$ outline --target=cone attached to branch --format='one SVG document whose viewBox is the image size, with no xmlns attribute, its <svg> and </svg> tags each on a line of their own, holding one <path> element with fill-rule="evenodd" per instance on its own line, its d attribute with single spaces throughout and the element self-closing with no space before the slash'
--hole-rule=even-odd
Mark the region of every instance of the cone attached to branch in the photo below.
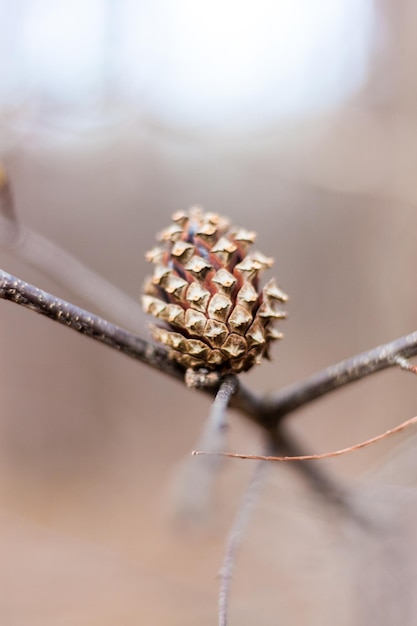
<svg viewBox="0 0 417 626">
<path fill-rule="evenodd" d="M 271 267 L 274 260 L 258 252 L 248 252 L 256 237 L 255 232 L 231 226 L 226 218 L 193 206 L 188 212 L 179 211 L 173 215 L 173 224 L 158 235 L 159 246 L 147 253 L 147 259 L 155 265 L 153 276 L 146 281 L 142 303 L 145 311 L 157 318 L 158 324 L 150 326 L 154 339 L 168 346 L 172 358 L 185 367 L 195 369 L 202 368 L 222 373 L 246 371 L 261 361 L 263 357 L 269 358 L 269 348 L 272 341 L 281 338 L 282 334 L 275 329 L 275 322 L 287 316 L 278 306 L 287 301 L 287 297 L 272 278 L 262 289 L 259 285 L 259 278 L 262 271 Z"/>
</svg>

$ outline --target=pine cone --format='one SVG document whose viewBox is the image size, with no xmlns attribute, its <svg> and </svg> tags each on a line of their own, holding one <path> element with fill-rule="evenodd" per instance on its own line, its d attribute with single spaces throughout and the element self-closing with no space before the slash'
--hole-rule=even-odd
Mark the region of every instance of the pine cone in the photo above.
<svg viewBox="0 0 417 626">
<path fill-rule="evenodd" d="M 143 305 L 144 311 L 156 317 L 163 324 L 150 326 L 154 339 L 168 346 L 173 359 L 187 368 L 203 368 L 222 373 L 246 371 L 265 357 L 269 358 L 270 342 L 283 336 L 273 328 L 275 320 L 285 318 L 287 314 L 276 307 L 278 303 L 287 301 L 287 295 L 280 290 L 274 279 L 270 280 L 263 289 L 259 289 L 259 273 L 272 266 L 273 260 L 257 252 L 247 253 L 248 248 L 255 240 L 255 233 L 241 228 L 231 227 L 227 219 L 214 213 L 208 213 L 197 207 L 193 207 L 187 212 L 180 211 L 173 215 L 173 224 L 156 237 L 165 247 L 157 247 L 147 253 L 146 258 L 155 265 L 153 277 L 147 280 L 144 288 Z"/>
</svg>

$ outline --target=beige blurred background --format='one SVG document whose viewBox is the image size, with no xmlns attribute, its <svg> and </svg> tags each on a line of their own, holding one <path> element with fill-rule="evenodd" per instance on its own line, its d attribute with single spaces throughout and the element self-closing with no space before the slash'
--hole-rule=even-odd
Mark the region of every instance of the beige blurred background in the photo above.
<svg viewBox="0 0 417 626">
<path fill-rule="evenodd" d="M 291 298 L 284 342 L 274 348 L 272 361 L 243 376 L 248 386 L 266 391 L 292 383 L 327 365 L 417 329 L 415 284 L 417 215 L 417 152 L 416 5 L 410 0 L 395 2 L 341 2 L 318 2 L 314 16 L 307 0 L 296 2 L 294 15 L 283 3 L 260 3 L 262 11 L 251 19 L 252 3 L 196 6 L 183 1 L 70 3 L 2 1 L 0 76 L 0 151 L 12 179 L 17 209 L 22 220 L 136 299 L 147 271 L 144 254 L 173 211 L 196 202 L 258 232 L 259 248 L 276 259 L 274 273 Z M 209 408 L 208 399 L 133 361 L 15 305 L 3 302 L 0 307 L 0 622 L 2 626 L 207 625 L 216 623 L 217 574 L 230 524 L 253 468 L 250 462 L 226 462 L 218 476 L 210 510 L 197 526 L 174 524 L 169 485 L 197 440 Z M 292 467 L 271 466 L 246 535 L 233 586 L 230 624 L 415 624 L 417 604 L 412 595 L 417 573 L 413 562 L 416 486 L 415 438 L 412 431 L 368 450 L 322 464 L 324 470 L 351 488 L 351 501 L 360 518 L 335 510 L 310 488 Z M 417 413 L 416 382 L 410 374 L 390 371 L 365 380 L 293 415 L 290 426 L 310 452 L 319 452 L 349 445 L 383 431 Z M 94 311 L 94 306 L 3 248 L 0 266 L 26 280 Z M 230 449 L 256 453 L 261 447 L 261 434 L 238 415 L 231 415 Z M 101 43 L 92 50 L 88 43 L 94 35 Z M 178 43 L 193 45 L 187 54 Z"/>
</svg>

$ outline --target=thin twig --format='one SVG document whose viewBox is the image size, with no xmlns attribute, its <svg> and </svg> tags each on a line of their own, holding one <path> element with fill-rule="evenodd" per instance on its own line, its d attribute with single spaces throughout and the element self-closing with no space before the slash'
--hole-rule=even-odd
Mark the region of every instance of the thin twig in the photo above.
<svg viewBox="0 0 417 626">
<path fill-rule="evenodd" d="M 56 297 L 5 272 L 0 269 L 0 297 L 30 309 L 125 354 L 182 381 L 184 374 L 183 370 L 170 358 L 165 350 L 143 339 L 124 329 L 62 299 Z"/>
<path fill-rule="evenodd" d="M 211 408 L 210 414 L 207 422 L 210 424 L 210 432 L 217 433 L 223 432 L 227 425 L 226 411 L 233 394 L 237 392 L 238 386 L 237 380 L 235 375 L 231 375 L 224 378 L 220 385 Z"/>
<path fill-rule="evenodd" d="M 269 421 L 272 429 L 282 417 L 321 397 L 346 385 L 357 381 L 369 375 L 397 365 L 397 356 L 410 357 L 417 355 L 417 331 L 410 334 L 340 362 L 325 369 L 300 382 L 282 389 L 264 400 L 262 404 L 262 413 L 259 417 L 261 421 Z"/>
<path fill-rule="evenodd" d="M 228 423 L 227 418 L 227 409 L 232 396 L 237 391 L 238 385 L 236 375 L 229 375 L 222 380 L 213 403 L 212 403 L 209 415 L 205 423 L 199 442 L 204 442 L 204 449 L 208 449 L 213 453 L 211 459 L 213 462 L 213 456 L 216 457 L 216 453 L 220 453 L 224 451 L 226 446 L 225 437 Z M 205 474 L 205 486 L 208 493 L 221 460 L 218 454 L 215 462 L 206 463 L 198 468 L 198 472 Z M 196 471 L 196 464 L 193 462 L 194 471 Z M 200 481 L 200 489 L 202 484 Z"/>
<path fill-rule="evenodd" d="M 342 449 L 325 453 L 304 455 L 286 456 L 257 455 L 223 452 L 217 454 L 223 457 L 244 459 L 248 460 L 269 461 L 285 462 L 306 461 L 319 460 L 332 458 L 344 455 L 370 446 L 404 430 L 413 425 L 417 424 L 417 416 L 416 416 L 405 421 L 399 425 L 367 440 Z M 199 450 L 192 452 L 192 455 L 211 455 L 214 453 L 207 451 Z"/>
<path fill-rule="evenodd" d="M 398 366 L 396 360 L 398 356 L 409 357 L 417 354 L 417 331 L 406 336 L 331 366 L 305 380 L 283 389 L 271 396 L 264 396 L 247 388 L 239 380 L 239 388 L 231 399 L 229 406 L 238 410 L 269 432 L 273 431 L 283 417 L 320 397 L 345 385 L 354 382 L 371 374 L 393 366 Z M 179 380 L 184 380 L 184 370 L 172 361 L 167 351 L 87 311 L 73 305 L 17 278 L 0 269 L 0 297 L 31 309 L 88 336 Z M 216 389 L 206 388 L 207 393 L 214 395 Z"/>
<path fill-rule="evenodd" d="M 228 609 L 230 593 L 230 589 L 237 557 L 243 538 L 244 531 L 249 519 L 260 489 L 264 470 L 266 469 L 266 464 L 261 461 L 256 467 L 252 476 L 249 484 L 246 489 L 227 539 L 224 560 L 219 575 L 220 581 L 218 602 L 219 618 L 218 622 L 219 626 L 227 626 L 228 618 Z"/>
</svg>

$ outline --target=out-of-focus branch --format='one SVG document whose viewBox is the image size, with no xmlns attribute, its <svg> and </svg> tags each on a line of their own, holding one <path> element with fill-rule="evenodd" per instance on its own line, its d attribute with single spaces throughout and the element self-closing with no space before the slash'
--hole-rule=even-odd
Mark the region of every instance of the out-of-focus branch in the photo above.
<svg viewBox="0 0 417 626">
<path fill-rule="evenodd" d="M 312 464 L 300 462 L 296 462 L 291 465 L 304 479 L 314 493 L 318 494 L 324 498 L 328 504 L 330 503 L 340 510 L 348 513 L 358 519 L 362 517 L 362 512 L 355 511 L 349 497 L 349 491 L 343 483 L 336 479 L 320 464 Z M 285 421 L 281 421 L 276 428 L 267 434 L 268 447 L 270 451 L 269 454 L 282 455 L 292 458 L 296 456 L 303 456 L 306 452 L 302 444 L 289 430 Z"/>
<path fill-rule="evenodd" d="M 231 407 L 238 410 L 267 430 L 268 433 L 273 433 L 283 417 L 312 401 L 328 393 L 373 373 L 394 366 L 398 366 L 398 356 L 409 357 L 417 354 L 417 331 L 411 334 L 331 366 L 307 379 L 284 389 L 270 396 L 264 396 L 250 390 L 240 382 L 237 390 L 230 403 Z M 179 380 L 184 380 L 184 370 L 172 361 L 165 350 L 87 311 L 75 306 L 13 276 L 0 269 L 0 297 L 31 309 L 88 336 Z M 216 388 L 206 388 L 207 392 L 214 396 Z"/>
<path fill-rule="evenodd" d="M 0 240 L 3 244 L 7 245 L 18 237 L 19 226 L 16 215 L 12 191 L 9 179 L 6 171 L 0 162 Z"/>
<path fill-rule="evenodd" d="M 230 591 L 234 571 L 238 554 L 243 538 L 245 529 L 250 519 L 250 515 L 260 491 L 264 470 L 267 468 L 265 463 L 259 462 L 254 471 L 249 484 L 245 491 L 227 539 L 224 560 L 219 575 L 218 619 L 218 626 L 227 626 Z"/>
<path fill-rule="evenodd" d="M 144 327 L 144 315 L 139 303 L 105 279 L 85 266 L 74 257 L 60 247 L 41 235 L 25 227 L 18 217 L 13 197 L 13 190 L 6 172 L 0 163 L 0 244 L 23 260 L 53 279 L 60 285 L 89 302 L 100 311 L 104 313 L 123 326 L 137 332 Z"/>
<path fill-rule="evenodd" d="M 227 410 L 230 399 L 237 389 L 237 379 L 235 375 L 225 376 L 221 382 L 207 419 L 205 420 L 203 430 L 198 440 L 198 446 L 205 450 L 210 450 L 211 454 L 198 459 L 192 458 L 188 455 L 175 474 L 171 491 L 172 510 L 175 516 L 181 523 L 192 524 L 198 523 L 205 519 L 210 506 L 210 499 L 213 489 L 213 484 L 223 460 L 219 454 L 227 449 L 226 438 L 228 424 L 227 415 Z"/>
</svg>

